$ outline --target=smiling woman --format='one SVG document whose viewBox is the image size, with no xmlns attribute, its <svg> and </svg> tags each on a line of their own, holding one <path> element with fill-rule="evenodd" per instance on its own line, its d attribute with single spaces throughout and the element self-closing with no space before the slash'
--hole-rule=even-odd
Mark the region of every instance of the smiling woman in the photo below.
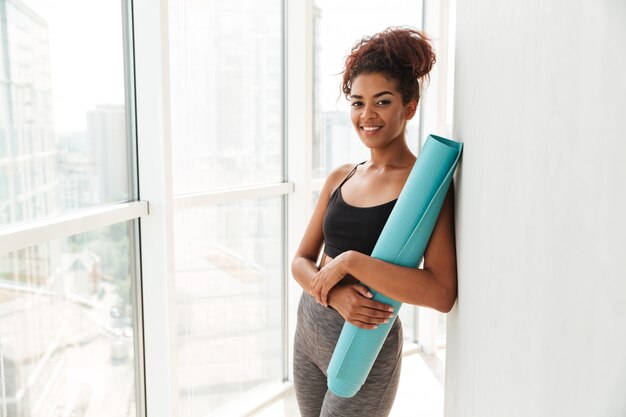
<svg viewBox="0 0 626 417">
<path fill-rule="evenodd" d="M 304 289 L 298 309 L 298 320 L 294 345 L 294 382 L 301 416 L 352 416 L 365 414 L 376 417 L 389 415 L 398 388 L 403 337 L 401 321 L 396 318 L 365 384 L 353 398 L 340 398 L 328 390 L 326 381 L 329 362 L 345 321 L 363 329 L 375 329 L 379 324 L 388 323 L 396 313 L 391 306 L 372 299 L 372 294 L 359 281 L 397 300 L 448 312 L 456 298 L 456 264 L 452 202 L 452 191 L 448 193 L 425 254 L 423 269 L 403 267 L 372 258 L 371 253 L 416 160 L 406 141 L 406 124 L 416 113 L 420 95 L 420 80 L 425 79 L 436 59 L 428 38 L 418 31 L 404 28 L 389 28 L 356 44 L 347 58 L 341 88 L 351 104 L 350 114 L 353 126 L 363 144 L 369 149 L 370 159 L 357 164 L 345 164 L 334 170 L 327 178 L 314 211 L 292 263 L 293 276 Z M 323 245 L 324 253 L 320 265 L 315 265 Z"/>
</svg>

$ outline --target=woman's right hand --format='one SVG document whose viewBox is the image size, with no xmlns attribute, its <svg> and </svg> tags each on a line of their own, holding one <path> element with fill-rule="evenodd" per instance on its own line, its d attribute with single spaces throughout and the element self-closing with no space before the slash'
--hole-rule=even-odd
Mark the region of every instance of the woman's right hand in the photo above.
<svg viewBox="0 0 626 417">
<path fill-rule="evenodd" d="M 349 284 L 347 285 L 340 285 L 333 287 L 329 293 L 328 301 L 330 306 L 337 310 L 345 320 L 360 328 L 369 330 L 377 328 L 377 324 L 382 324 L 388 322 L 394 315 L 393 310 L 391 306 L 371 299 L 373 296 L 365 286 L 358 284 Z"/>
</svg>

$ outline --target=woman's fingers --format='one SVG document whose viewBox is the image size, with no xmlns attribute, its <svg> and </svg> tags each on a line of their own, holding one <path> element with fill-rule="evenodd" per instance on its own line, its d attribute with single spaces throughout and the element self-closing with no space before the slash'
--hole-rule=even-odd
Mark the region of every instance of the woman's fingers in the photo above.
<svg viewBox="0 0 626 417">
<path fill-rule="evenodd" d="M 352 287 L 357 292 L 364 297 L 368 298 L 372 298 L 374 296 L 365 286 L 358 284 L 353 284 Z"/>
<path fill-rule="evenodd" d="M 388 323 L 391 319 L 387 317 L 376 317 L 370 316 L 366 314 L 361 314 L 356 316 L 355 315 L 355 319 L 366 323 L 375 325 L 380 324 L 384 324 Z"/>
<path fill-rule="evenodd" d="M 311 284 L 310 288 L 311 294 L 315 299 L 317 303 L 322 304 L 321 300 L 319 275 L 316 274 L 313 278 Z"/>
<path fill-rule="evenodd" d="M 331 291 L 333 302 L 333 307 L 350 323 L 360 328 L 367 329 L 373 329 L 380 325 L 390 322 L 394 314 L 387 310 L 391 307 L 382 303 L 371 300 L 367 295 L 368 289 L 358 284 L 352 284 L 344 287 L 337 287 L 335 291 Z"/>
<path fill-rule="evenodd" d="M 378 326 L 377 325 L 364 322 L 355 320 L 353 322 L 351 319 L 350 323 L 362 329 L 368 330 L 372 330 L 378 328 Z"/>
<path fill-rule="evenodd" d="M 362 296 L 360 304 L 352 311 L 354 319 L 365 323 L 371 325 L 388 323 L 391 318 L 394 317 L 393 309 L 392 307 L 386 304 L 371 300 L 369 296 L 363 294 L 371 293 L 366 288 L 358 284 L 356 284 L 351 287 Z"/>
<path fill-rule="evenodd" d="M 393 317 L 394 317 L 394 313 L 387 311 L 383 311 L 375 309 L 371 309 L 366 307 L 364 307 L 362 311 L 358 313 L 373 319 L 389 319 Z"/>
<path fill-rule="evenodd" d="M 328 293 L 332 287 L 328 287 L 326 283 L 324 281 L 320 280 L 319 279 L 320 282 L 318 286 L 317 284 L 316 291 L 316 299 L 319 303 L 325 307 L 329 306 L 328 305 Z"/>
<path fill-rule="evenodd" d="M 313 278 L 311 282 L 311 294 L 316 300 L 320 304 L 326 307 L 328 306 L 328 293 L 334 286 L 328 285 L 327 281 L 323 277 L 323 272 L 319 271 Z"/>
<path fill-rule="evenodd" d="M 322 286 L 321 289 L 320 294 L 321 292 L 320 296 L 322 304 L 323 305 L 326 307 L 328 306 L 328 294 L 332 287 L 326 286 Z"/>
<path fill-rule="evenodd" d="M 380 301 L 372 300 L 364 300 L 363 305 L 373 310 L 380 311 L 386 313 L 392 313 L 394 312 L 393 307 L 392 308 L 389 304 L 381 303 Z"/>
<path fill-rule="evenodd" d="M 379 302 L 372 299 L 374 295 L 371 292 L 368 288 L 360 284 L 352 284 L 351 287 L 357 292 L 364 297 L 371 300 L 363 304 L 368 307 L 375 310 L 379 310 L 385 312 L 392 312 L 395 310 L 390 305 Z"/>
<path fill-rule="evenodd" d="M 376 310 L 383 312 L 389 313 L 393 313 L 394 311 L 393 307 L 387 304 L 382 303 L 374 300 L 367 300 L 367 302 L 363 304 L 365 305 L 371 309 Z"/>
<path fill-rule="evenodd" d="M 358 327 L 366 329 L 373 329 L 378 328 L 378 326 L 382 324 L 386 324 L 390 322 L 392 318 L 382 317 L 373 317 L 368 315 L 360 314 L 356 314 L 348 321 Z"/>
<path fill-rule="evenodd" d="M 393 309 L 390 305 L 379 302 L 372 299 L 373 295 L 365 286 L 358 284 L 354 284 L 350 286 L 363 298 L 358 298 L 359 309 L 358 313 L 366 317 L 377 319 L 387 319 L 393 317 Z"/>
</svg>

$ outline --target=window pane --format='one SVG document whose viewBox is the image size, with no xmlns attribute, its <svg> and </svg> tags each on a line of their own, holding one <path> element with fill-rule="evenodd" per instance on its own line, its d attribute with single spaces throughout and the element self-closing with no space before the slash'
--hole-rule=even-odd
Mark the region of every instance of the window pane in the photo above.
<svg viewBox="0 0 626 417">
<path fill-rule="evenodd" d="M 175 216 L 176 297 L 177 301 L 179 412 L 180 417 L 203 416 L 232 401 L 246 401 L 246 393 L 267 382 L 280 382 L 283 377 L 283 361 L 282 300 L 283 273 L 282 242 L 282 196 L 210 207 L 178 210 Z"/>
<path fill-rule="evenodd" d="M 403 334 L 405 343 L 411 343 L 415 342 L 417 338 L 415 332 L 415 324 L 416 306 L 404 303 L 401 308 L 398 314 L 402 321 L 403 327 Z"/>
<path fill-rule="evenodd" d="M 132 274 L 129 268 L 129 235 L 132 224 L 122 223 L 110 227 L 27 248 L 0 257 L 0 380 L 5 382 L 5 396 L 0 390 L 0 415 L 15 417 L 64 416 L 135 416 L 135 371 L 131 284 Z"/>
<path fill-rule="evenodd" d="M 313 158 L 312 165 L 314 178 L 323 178 L 335 168 L 349 162 L 358 162 L 369 159 L 369 151 L 361 142 L 353 128 L 350 120 L 348 102 L 340 92 L 339 88 L 345 57 L 356 42 L 366 35 L 370 36 L 390 26 L 410 26 L 419 29 L 422 19 L 422 2 L 410 0 L 391 0 L 386 2 L 383 8 L 377 0 L 314 0 L 314 25 L 314 119 Z M 407 140 L 411 149 L 417 153 L 418 145 L 419 114 L 409 122 Z"/>
<path fill-rule="evenodd" d="M 62 214 L 82 208 L 128 200 L 127 140 L 126 135 L 121 7 L 119 3 L 106 0 L 63 0 L 57 1 L 32 0 L 28 1 L 3 1 L 0 5 L 6 12 L 6 28 L 0 23 L 0 124 L 0 182 L 0 225 L 14 223 Z"/>
<path fill-rule="evenodd" d="M 174 189 L 176 194 L 226 187 L 282 181 L 282 112 L 281 1 L 226 0 L 202 1 L 172 0 L 170 10 L 170 47 Z"/>
</svg>

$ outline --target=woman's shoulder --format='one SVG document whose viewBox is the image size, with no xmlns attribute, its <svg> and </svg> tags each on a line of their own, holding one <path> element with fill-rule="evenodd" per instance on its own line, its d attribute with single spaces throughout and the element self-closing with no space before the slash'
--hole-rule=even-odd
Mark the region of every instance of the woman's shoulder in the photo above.
<svg viewBox="0 0 626 417">
<path fill-rule="evenodd" d="M 339 185 L 350 173 L 358 163 L 347 163 L 337 167 L 330 172 L 326 178 L 325 185 L 329 190 L 331 194 Z"/>
<path fill-rule="evenodd" d="M 334 179 L 339 178 L 343 179 L 346 175 L 348 175 L 353 168 L 358 164 L 356 163 L 346 163 L 337 167 L 331 171 L 327 178 L 328 179 Z"/>
<path fill-rule="evenodd" d="M 338 177 L 342 179 L 358 166 L 362 165 L 368 161 L 366 160 L 364 161 L 347 163 L 337 167 L 329 174 L 328 178 L 332 177 L 330 176 Z"/>
</svg>

